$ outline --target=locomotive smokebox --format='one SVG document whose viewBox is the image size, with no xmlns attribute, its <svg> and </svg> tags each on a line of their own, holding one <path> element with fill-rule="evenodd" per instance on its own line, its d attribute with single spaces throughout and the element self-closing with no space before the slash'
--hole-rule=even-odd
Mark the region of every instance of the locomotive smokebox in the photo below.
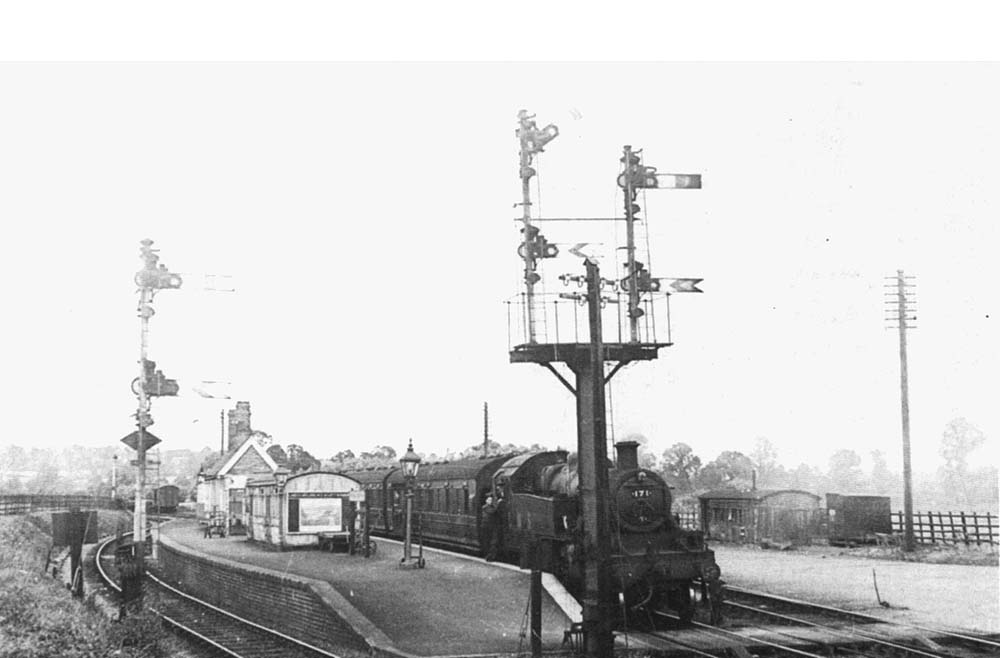
<svg viewBox="0 0 1000 658">
<path fill-rule="evenodd" d="M 617 455 L 618 469 L 623 471 L 639 469 L 637 455 L 639 443 L 636 441 L 626 440 L 615 444 Z"/>
</svg>

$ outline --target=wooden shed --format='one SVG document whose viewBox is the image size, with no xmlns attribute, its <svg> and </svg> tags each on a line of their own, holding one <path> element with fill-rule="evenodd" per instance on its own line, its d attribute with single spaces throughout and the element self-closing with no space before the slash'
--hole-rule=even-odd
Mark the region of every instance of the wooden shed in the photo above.
<svg viewBox="0 0 1000 658">
<path fill-rule="evenodd" d="M 309 471 L 286 477 L 281 475 L 250 480 L 246 486 L 246 510 L 245 515 L 248 538 L 282 548 L 316 546 L 326 543 L 341 543 L 347 546 L 350 536 L 349 522 L 355 509 L 350 499 L 351 492 L 361 490 L 361 484 L 353 478 L 340 474 L 322 471 Z"/>
<path fill-rule="evenodd" d="M 734 489 L 720 489 L 699 495 L 700 512 L 702 529 L 708 539 L 746 543 L 770 542 L 781 543 L 807 544 L 821 533 L 822 510 L 820 506 L 820 496 L 802 490 L 758 490 L 742 491 Z"/>
</svg>

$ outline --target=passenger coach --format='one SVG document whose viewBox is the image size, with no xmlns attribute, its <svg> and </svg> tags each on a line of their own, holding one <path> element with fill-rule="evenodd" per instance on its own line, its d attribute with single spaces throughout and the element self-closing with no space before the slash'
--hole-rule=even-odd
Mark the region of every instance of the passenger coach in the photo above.
<svg viewBox="0 0 1000 658">
<path fill-rule="evenodd" d="M 493 490 L 493 476 L 511 456 L 505 455 L 463 461 L 426 464 L 421 466 L 420 475 L 415 483 L 414 496 L 415 526 L 424 539 L 440 543 L 479 551 L 481 544 L 482 507 Z M 345 475 L 357 480 L 366 492 L 370 528 L 375 532 L 401 537 L 404 529 L 405 499 L 405 479 L 399 467 L 357 471 L 349 471 Z"/>
</svg>

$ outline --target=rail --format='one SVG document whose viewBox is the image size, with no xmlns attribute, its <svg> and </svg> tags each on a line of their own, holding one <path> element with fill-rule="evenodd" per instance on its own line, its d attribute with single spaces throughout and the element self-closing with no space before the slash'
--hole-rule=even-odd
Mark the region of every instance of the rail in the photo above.
<svg viewBox="0 0 1000 658">
<path fill-rule="evenodd" d="M 891 623 L 879 617 L 855 611 L 849 611 L 830 606 L 733 586 L 726 585 L 726 591 L 793 605 L 810 608 L 855 619 L 863 623 L 880 624 Z M 946 629 L 894 621 L 891 625 L 920 631 L 975 644 L 993 650 L 1000 649 L 1000 642 L 996 641 L 990 637 L 979 637 Z"/>
<path fill-rule="evenodd" d="M 316 658 L 341 658 L 340 656 L 249 620 L 196 598 L 171 586 L 147 571 L 145 577 L 175 600 L 194 607 L 198 611 L 185 617 L 184 610 L 168 613 L 164 610 L 149 608 L 153 613 L 179 632 L 206 644 L 232 658 L 247 658 L 252 656 L 277 655 Z M 121 592 L 121 588 L 103 566 L 102 556 L 109 545 L 117 541 L 118 537 L 111 537 L 100 544 L 95 554 L 96 566 L 102 580 L 116 592 Z M 239 647 L 227 646 L 225 638 L 233 638 L 232 634 L 218 631 L 226 625 L 235 626 L 255 635 L 238 637 Z"/>
</svg>

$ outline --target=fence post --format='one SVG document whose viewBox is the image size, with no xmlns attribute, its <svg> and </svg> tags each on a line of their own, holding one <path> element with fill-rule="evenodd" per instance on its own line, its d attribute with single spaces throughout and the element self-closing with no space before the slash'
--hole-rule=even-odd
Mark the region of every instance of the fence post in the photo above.
<svg viewBox="0 0 1000 658">
<path fill-rule="evenodd" d="M 987 512 L 986 515 L 989 544 L 992 545 L 996 543 L 994 539 L 992 516 L 990 512 Z"/>
<path fill-rule="evenodd" d="M 936 544 L 936 541 L 934 533 L 934 529 L 933 514 L 928 512 L 928 524 L 930 536 L 930 544 Z"/>
</svg>

